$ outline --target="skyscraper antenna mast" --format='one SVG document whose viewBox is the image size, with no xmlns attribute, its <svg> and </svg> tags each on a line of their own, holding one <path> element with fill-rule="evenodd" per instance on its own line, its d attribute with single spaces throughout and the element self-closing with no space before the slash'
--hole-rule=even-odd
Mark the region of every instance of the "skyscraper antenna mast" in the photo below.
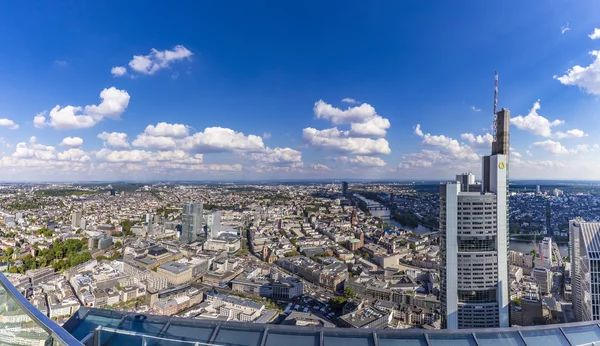
<svg viewBox="0 0 600 346">
<path fill-rule="evenodd" d="M 496 70 L 495 74 L 495 78 L 494 97 L 494 112 L 493 133 L 493 142 L 497 142 L 497 114 L 498 108 L 497 110 L 498 104 L 498 73 Z"/>
</svg>

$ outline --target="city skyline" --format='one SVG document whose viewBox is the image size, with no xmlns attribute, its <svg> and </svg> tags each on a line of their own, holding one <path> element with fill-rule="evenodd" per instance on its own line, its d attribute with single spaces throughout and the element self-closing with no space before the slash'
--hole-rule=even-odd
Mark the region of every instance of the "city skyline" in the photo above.
<svg viewBox="0 0 600 346">
<path fill-rule="evenodd" d="M 423 4 L 322 4 L 310 1 L 301 5 L 279 4 L 264 7 L 239 4 L 233 8 L 219 4 L 174 4 L 168 8 L 140 14 L 135 3 L 82 4 L 75 6 L 54 4 L 33 9 L 18 3 L 0 4 L 0 41 L 10 53 L 0 58 L 0 173 L 5 181 L 199 181 L 364 179 L 369 180 L 450 180 L 457 172 L 478 172 L 480 158 L 491 149 L 494 70 L 499 72 L 499 107 L 511 110 L 511 179 L 600 180 L 595 159 L 600 143 L 596 142 L 597 97 L 600 93 L 600 22 L 593 15 L 600 5 L 591 1 L 557 5 L 541 10 L 538 6 L 511 1 L 500 4 L 438 4 L 434 10 Z"/>
</svg>

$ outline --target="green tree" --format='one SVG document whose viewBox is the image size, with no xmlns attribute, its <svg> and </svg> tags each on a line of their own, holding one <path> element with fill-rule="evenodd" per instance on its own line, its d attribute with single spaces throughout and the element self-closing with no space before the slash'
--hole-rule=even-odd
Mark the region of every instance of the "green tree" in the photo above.
<svg viewBox="0 0 600 346">
<path fill-rule="evenodd" d="M 348 299 L 351 299 L 355 297 L 355 294 L 351 287 L 345 287 L 344 290 L 344 297 Z"/>
<path fill-rule="evenodd" d="M 115 248 L 118 248 L 122 246 L 122 242 L 120 241 L 116 241 L 114 245 Z"/>
<path fill-rule="evenodd" d="M 9 247 L 5 249 L 5 252 L 9 258 L 11 257 L 14 252 L 14 249 L 11 247 Z"/>
</svg>

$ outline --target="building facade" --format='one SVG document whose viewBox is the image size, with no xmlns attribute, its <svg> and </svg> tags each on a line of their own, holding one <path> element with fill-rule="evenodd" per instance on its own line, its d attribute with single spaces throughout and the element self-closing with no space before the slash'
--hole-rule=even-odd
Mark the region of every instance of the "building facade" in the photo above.
<svg viewBox="0 0 600 346">
<path fill-rule="evenodd" d="M 198 240 L 199 236 L 203 234 L 203 207 L 202 203 L 192 203 L 188 202 L 183 205 L 181 240 L 184 242 L 192 243 Z"/>
<path fill-rule="evenodd" d="M 591 321 L 600 319 L 600 222 L 585 222 L 582 218 L 569 221 L 570 240 L 571 248 L 571 267 L 573 299 L 573 307 L 577 321 Z"/>
<path fill-rule="evenodd" d="M 440 185 L 440 225 L 442 245 L 441 250 L 441 281 L 442 325 L 448 329 L 509 327 L 508 232 L 508 172 L 509 128 L 510 114 L 508 110 L 503 109 L 496 114 L 497 139 L 492 146 L 492 155 L 483 157 L 481 190 L 477 192 L 462 187 L 460 181 Z"/>
</svg>

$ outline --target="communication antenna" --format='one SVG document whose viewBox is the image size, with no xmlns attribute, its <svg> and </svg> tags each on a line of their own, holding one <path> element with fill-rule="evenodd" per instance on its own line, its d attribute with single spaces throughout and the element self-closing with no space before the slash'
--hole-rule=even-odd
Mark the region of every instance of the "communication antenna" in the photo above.
<svg viewBox="0 0 600 346">
<path fill-rule="evenodd" d="M 497 116 L 498 96 L 498 73 L 496 70 L 495 74 L 495 78 L 494 97 L 494 113 L 493 132 L 493 142 L 497 142 Z"/>
</svg>

